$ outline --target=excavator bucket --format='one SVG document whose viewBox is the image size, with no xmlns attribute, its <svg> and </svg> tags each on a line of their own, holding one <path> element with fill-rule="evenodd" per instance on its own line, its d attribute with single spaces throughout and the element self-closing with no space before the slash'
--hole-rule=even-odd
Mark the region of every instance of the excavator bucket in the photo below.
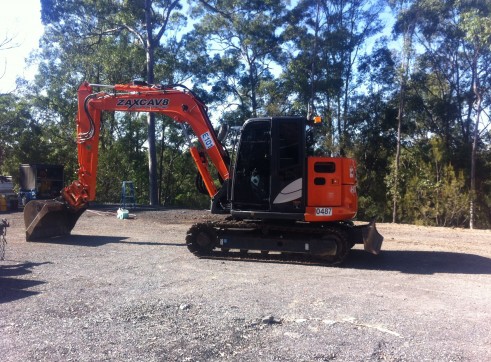
<svg viewBox="0 0 491 362">
<path fill-rule="evenodd" d="M 384 237 L 378 232 L 376 228 L 375 219 L 368 224 L 356 226 L 354 228 L 355 233 L 354 238 L 357 244 L 364 244 L 364 250 L 370 253 L 377 255 L 380 253 L 381 248 Z"/>
<path fill-rule="evenodd" d="M 55 199 L 53 200 L 32 200 L 25 205 L 24 212 L 24 219 L 26 230 L 26 240 L 30 241 L 58 236 L 69 235 L 79 218 L 86 208 L 76 211 L 70 209 L 61 201 Z"/>
</svg>

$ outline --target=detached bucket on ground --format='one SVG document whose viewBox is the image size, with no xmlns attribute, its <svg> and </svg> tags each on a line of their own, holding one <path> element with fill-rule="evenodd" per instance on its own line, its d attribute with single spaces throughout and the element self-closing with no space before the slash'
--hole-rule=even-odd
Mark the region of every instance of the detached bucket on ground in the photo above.
<svg viewBox="0 0 491 362">
<path fill-rule="evenodd" d="M 32 200 L 27 203 L 24 209 L 24 219 L 26 230 L 26 240 L 31 241 L 50 238 L 60 236 L 69 235 L 76 223 L 78 219 L 87 208 L 75 211 L 67 207 L 66 203 L 56 200 Z"/>
</svg>

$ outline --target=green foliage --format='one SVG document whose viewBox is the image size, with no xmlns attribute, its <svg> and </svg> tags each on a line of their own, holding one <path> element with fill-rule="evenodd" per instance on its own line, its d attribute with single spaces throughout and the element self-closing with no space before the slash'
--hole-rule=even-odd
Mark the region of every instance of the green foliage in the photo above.
<svg viewBox="0 0 491 362">
<path fill-rule="evenodd" d="M 402 199 L 402 203 L 406 205 L 403 219 L 417 224 L 439 226 L 456 226 L 460 227 L 465 226 L 468 221 L 468 216 L 469 195 L 462 172 L 457 175 L 451 165 L 444 166 L 442 170 L 441 179 L 436 178 L 434 173 L 435 171 L 431 164 L 422 164 L 419 168 L 419 175 L 413 175 L 408 182 L 406 193 Z"/>
<path fill-rule="evenodd" d="M 57 130 L 36 120 L 33 113 L 36 109 L 27 100 L 12 94 L 1 94 L 0 100 L 0 174 L 12 175 L 15 184 L 17 183 L 19 172 L 19 165 L 22 163 L 40 163 L 63 164 L 72 162 L 77 158 L 73 151 L 76 143 L 68 144 L 61 139 Z M 69 166 L 66 170 L 70 171 Z"/>
<path fill-rule="evenodd" d="M 99 152 L 99 159 L 96 200 L 100 202 L 109 202 L 116 203 L 120 201 L 121 193 L 122 181 L 133 181 L 136 190 L 135 191 L 136 202 L 140 204 L 145 204 L 148 199 L 148 168 L 146 152 L 143 147 L 146 138 L 146 134 L 145 130 L 146 126 L 144 117 L 139 117 L 132 114 L 125 114 L 117 113 L 116 122 L 117 127 L 111 132 L 109 128 L 104 128 L 102 134 L 106 140 L 110 139 L 110 142 L 101 142 L 101 146 Z"/>
<path fill-rule="evenodd" d="M 264 82 L 272 81 L 271 67 L 279 58 L 281 54 L 281 44 L 278 32 L 285 9 L 281 0 L 259 1 L 241 0 L 209 1 L 216 11 L 206 11 L 199 2 L 193 12 L 202 16 L 199 22 L 195 27 L 197 37 L 207 45 L 207 50 L 211 55 L 208 68 L 209 78 L 213 85 L 213 91 L 218 99 L 229 101 L 230 94 L 236 101 L 236 110 L 232 110 L 233 113 L 239 113 L 242 119 L 262 114 L 266 106 L 260 93 Z"/>
<path fill-rule="evenodd" d="M 392 163 L 391 171 L 386 178 L 386 182 L 390 197 L 396 192 L 399 202 L 398 214 L 401 222 L 435 226 L 464 226 L 468 221 L 468 206 L 470 201 L 469 192 L 463 172 L 457 170 L 449 163 L 445 162 L 441 140 L 432 137 L 428 142 L 417 147 L 405 148 L 401 154 L 401 166 L 399 170 L 399 186 L 396 191 L 393 186 L 394 176 L 394 168 Z"/>
<path fill-rule="evenodd" d="M 384 102 L 381 92 L 370 96 L 360 98 L 356 108 L 350 113 L 350 122 L 353 126 L 352 133 L 356 135 L 350 142 L 352 142 L 353 155 L 358 162 L 357 169 L 358 178 L 359 210 L 358 216 L 362 219 L 369 219 L 376 216 L 379 220 L 390 220 L 390 210 L 387 206 L 388 202 L 387 188 L 392 189 L 391 184 L 384 183 L 384 178 L 390 171 L 391 161 L 395 147 L 394 131 L 397 113 L 395 107 L 390 103 Z"/>
<path fill-rule="evenodd" d="M 128 149 L 123 142 L 115 142 L 111 147 L 100 153 L 97 182 L 97 190 L 96 201 L 101 202 L 120 202 L 122 181 L 133 181 L 136 185 L 140 184 L 146 178 L 138 178 L 132 164 L 129 159 L 130 153 Z M 137 203 L 145 203 L 140 194 L 136 191 Z M 140 192 L 140 187 L 136 189 Z"/>
<path fill-rule="evenodd" d="M 478 168 L 479 173 L 477 178 L 481 181 L 478 183 L 477 192 L 478 196 L 477 201 L 477 221 L 481 228 L 491 229 L 491 177 L 488 176 L 491 175 L 491 147 L 489 142 L 488 146 L 483 155 L 483 157 L 479 160 L 481 161 Z"/>
<path fill-rule="evenodd" d="M 285 70 L 283 74 L 286 85 L 293 93 L 293 98 L 306 109 L 307 103 L 320 114 L 328 114 L 334 126 L 329 129 L 333 133 L 327 137 L 337 139 L 339 152 L 344 154 L 348 149 L 349 135 L 348 114 L 354 104 L 353 100 L 359 95 L 358 88 L 362 79 L 355 70 L 363 47 L 372 36 L 381 30 L 379 15 L 383 6 L 380 1 L 362 0 L 349 1 L 337 0 L 327 2 L 307 0 L 302 0 L 287 15 L 287 23 L 282 35 L 286 50 L 284 58 Z"/>
</svg>

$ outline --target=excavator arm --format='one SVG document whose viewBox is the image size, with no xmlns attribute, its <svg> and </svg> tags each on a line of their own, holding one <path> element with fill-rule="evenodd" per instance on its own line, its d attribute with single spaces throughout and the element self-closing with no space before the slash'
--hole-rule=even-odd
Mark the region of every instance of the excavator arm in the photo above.
<svg viewBox="0 0 491 362">
<path fill-rule="evenodd" d="M 142 112 L 151 112 L 164 114 L 181 124 L 189 125 L 223 181 L 229 180 L 228 158 L 225 149 L 219 141 L 207 114 L 207 108 L 199 98 L 184 86 L 167 86 L 140 84 L 119 84 L 112 86 L 98 86 L 110 89 L 108 91 L 94 92 L 91 84 L 84 82 L 78 89 L 77 132 L 78 156 L 79 167 L 78 179 L 62 190 L 61 195 L 58 199 L 44 201 L 32 200 L 25 206 L 24 217 L 26 228 L 26 239 L 31 240 L 69 234 L 80 216 L 86 210 L 88 202 L 95 199 L 99 144 L 99 132 L 101 124 L 101 115 L 103 111 Z M 217 197 L 218 192 L 210 172 L 207 158 L 192 145 L 189 136 L 187 136 L 192 155 L 210 198 Z M 186 127 L 182 127 L 186 133 Z"/>
</svg>

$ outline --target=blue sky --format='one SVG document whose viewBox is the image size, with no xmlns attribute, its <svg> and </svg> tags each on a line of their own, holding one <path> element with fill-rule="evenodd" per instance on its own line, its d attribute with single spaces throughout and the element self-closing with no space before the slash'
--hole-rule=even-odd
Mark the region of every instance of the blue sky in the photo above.
<svg viewBox="0 0 491 362">
<path fill-rule="evenodd" d="M 0 41 L 7 37 L 13 38 L 13 44 L 17 46 L 10 49 L 6 49 L 0 50 L 0 93 L 10 92 L 15 90 L 15 81 L 17 77 L 24 77 L 28 79 L 32 78 L 36 71 L 36 67 L 27 67 L 25 61 L 30 52 L 38 48 L 39 39 L 43 32 L 43 28 L 40 18 L 40 0 L 3 0 L 0 15 Z M 385 22 L 392 20 L 385 15 Z"/>
<path fill-rule="evenodd" d="M 13 38 L 13 45 L 17 45 L 11 49 L 0 50 L 0 93 L 10 92 L 15 90 L 15 79 L 19 76 L 32 77 L 36 68 L 26 68 L 25 59 L 31 51 L 38 48 L 39 39 L 42 34 L 43 30 L 40 18 L 40 0 L 3 0 L 0 15 L 0 41 L 6 37 Z"/>
</svg>

